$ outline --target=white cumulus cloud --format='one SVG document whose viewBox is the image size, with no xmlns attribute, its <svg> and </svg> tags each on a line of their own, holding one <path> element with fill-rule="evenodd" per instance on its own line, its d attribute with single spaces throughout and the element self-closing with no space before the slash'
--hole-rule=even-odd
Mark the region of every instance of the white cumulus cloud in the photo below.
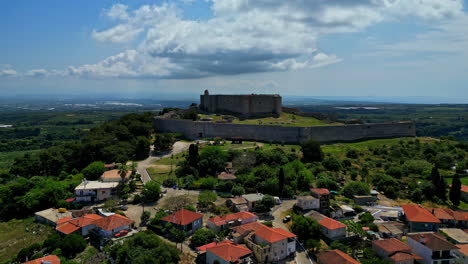
<svg viewBox="0 0 468 264">
<path fill-rule="evenodd" d="M 202 20 L 185 19 L 182 12 L 175 4 L 144 5 L 132 11 L 124 4 L 116 4 L 103 12 L 114 24 L 108 28 L 93 31 L 92 35 L 97 41 L 115 43 L 129 43 L 136 40 L 141 40 L 136 47 L 122 52 L 97 63 L 78 66 L 71 66 L 65 71 L 68 75 L 91 77 L 156 78 L 179 79 L 278 71 L 287 71 L 326 66 L 342 61 L 336 55 L 326 54 L 317 47 L 317 41 L 322 35 L 330 34 L 356 32 L 382 21 L 389 21 L 403 17 L 413 17 L 424 20 L 445 19 L 463 14 L 463 0 L 270 0 L 205 0 L 211 3 L 212 18 Z"/>
</svg>

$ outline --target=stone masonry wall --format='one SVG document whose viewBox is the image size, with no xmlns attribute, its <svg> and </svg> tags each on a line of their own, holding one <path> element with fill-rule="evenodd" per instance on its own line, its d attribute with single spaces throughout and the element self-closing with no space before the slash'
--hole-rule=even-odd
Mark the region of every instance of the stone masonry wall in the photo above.
<svg viewBox="0 0 468 264">
<path fill-rule="evenodd" d="M 261 125 L 248 125 L 225 123 L 219 123 L 174 119 L 155 118 L 154 122 L 154 126 L 157 131 L 166 132 L 176 132 L 183 133 L 188 139 L 207 138 L 226 138 L 239 137 L 245 140 L 268 142 L 289 143 L 300 143 L 309 139 L 313 139 L 323 143 L 346 142 L 380 138 L 407 137 L 413 137 L 416 135 L 414 122 L 383 123 L 375 124 L 362 124 L 326 126 L 302 127 L 267 126 Z"/>
</svg>

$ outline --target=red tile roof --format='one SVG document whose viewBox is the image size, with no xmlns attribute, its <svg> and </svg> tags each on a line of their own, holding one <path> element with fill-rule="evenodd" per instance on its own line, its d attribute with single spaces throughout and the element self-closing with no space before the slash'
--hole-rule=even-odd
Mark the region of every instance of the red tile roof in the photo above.
<svg viewBox="0 0 468 264">
<path fill-rule="evenodd" d="M 310 188 L 310 191 L 316 193 L 320 195 L 325 195 L 330 194 L 329 190 L 324 188 Z"/>
<path fill-rule="evenodd" d="M 115 169 L 114 170 L 110 170 L 106 171 L 101 175 L 101 179 L 115 179 L 120 180 L 122 178 L 119 173 L 119 170 Z M 130 174 L 131 176 L 131 171 L 128 171 L 125 177 L 125 178 L 129 178 Z"/>
<path fill-rule="evenodd" d="M 221 180 L 236 180 L 237 178 L 234 174 L 230 173 L 223 172 L 217 175 L 219 176 L 217 178 Z"/>
<path fill-rule="evenodd" d="M 345 253 L 341 251 L 336 249 L 337 250 L 333 250 L 327 251 L 317 254 L 317 257 L 319 261 L 319 263 L 326 264 L 360 264 L 360 263 Z"/>
<path fill-rule="evenodd" d="M 78 230 L 83 227 L 93 224 L 97 220 L 102 218 L 104 217 L 94 214 L 85 214 L 84 216 L 72 219 L 65 217 L 69 220 L 63 220 L 66 218 L 60 219 L 58 220 L 56 230 L 64 234 L 70 234 Z"/>
<path fill-rule="evenodd" d="M 232 228 L 236 232 L 242 234 L 246 232 L 254 232 L 255 235 L 270 243 L 273 243 L 290 238 L 295 238 L 296 235 L 287 231 L 283 229 L 279 228 L 274 229 L 262 224 L 255 222 L 251 222 L 253 223 L 246 224 Z"/>
<path fill-rule="evenodd" d="M 62 218 L 57 220 L 56 223 L 58 225 L 63 224 L 61 223 L 69 222 L 67 221 L 71 220 L 72 217 L 70 216 L 66 216 L 68 217 L 64 217 Z"/>
<path fill-rule="evenodd" d="M 455 211 L 450 209 L 444 209 L 445 211 L 446 212 L 452 216 L 456 221 L 467 221 L 468 219 L 468 213 L 466 212 Z"/>
<path fill-rule="evenodd" d="M 440 220 L 454 220 L 454 217 L 445 210 L 441 208 L 428 208 L 427 210 L 431 213 L 437 218 Z"/>
<path fill-rule="evenodd" d="M 214 254 L 226 261 L 231 263 L 234 262 L 240 262 L 241 258 L 250 254 L 252 254 L 252 251 L 242 246 L 236 245 L 229 243 L 225 243 L 221 244 L 217 244 L 219 245 L 206 249 L 208 250 L 206 251 Z"/>
<path fill-rule="evenodd" d="M 52 264 L 59 264 L 61 263 L 59 258 L 55 255 L 50 255 L 30 261 L 23 263 L 24 264 L 41 264 L 44 262 L 42 261 L 47 261 L 51 263 Z"/>
<path fill-rule="evenodd" d="M 408 234 L 407 237 L 412 239 L 417 242 L 420 243 L 421 239 L 424 239 L 425 241 L 424 245 L 433 251 L 442 251 L 456 249 L 458 248 L 453 244 L 447 241 L 443 235 L 435 233 L 425 233 L 423 234 Z"/>
<path fill-rule="evenodd" d="M 255 214 L 248 212 L 237 212 L 239 213 L 235 213 L 226 215 L 220 217 L 218 216 L 208 219 L 209 222 L 212 222 L 217 226 L 223 225 L 230 221 L 237 220 L 239 219 L 244 220 L 252 218 L 257 217 Z"/>
<path fill-rule="evenodd" d="M 406 217 L 408 221 L 413 222 L 436 223 L 440 223 L 440 220 L 433 216 L 430 212 L 418 205 L 403 205 L 402 207 L 404 211 Z"/>
<path fill-rule="evenodd" d="M 195 212 L 189 211 L 191 210 L 182 209 L 168 216 L 161 218 L 161 220 L 175 224 L 184 226 L 198 219 L 203 217 L 203 215 Z"/>
<path fill-rule="evenodd" d="M 233 244 L 235 243 L 229 240 L 225 240 L 218 243 L 214 242 L 195 248 L 200 251 L 205 251 L 210 248 L 211 248 L 220 244 L 227 243 Z"/>
<path fill-rule="evenodd" d="M 390 255 L 396 252 L 403 251 L 411 252 L 412 248 L 406 244 L 399 240 L 395 238 L 389 238 L 391 239 L 375 240 L 372 243 L 376 246 L 384 250 L 387 254 L 388 255 Z"/>
<path fill-rule="evenodd" d="M 423 258 L 418 256 L 412 253 L 404 252 L 398 252 L 389 257 L 394 261 L 394 263 L 404 262 L 402 261 L 416 260 L 420 260 Z"/>
<path fill-rule="evenodd" d="M 134 223 L 134 221 L 124 216 L 118 214 L 114 214 L 97 220 L 92 223 L 103 230 L 109 231 L 125 226 L 130 225 Z"/>
<path fill-rule="evenodd" d="M 461 191 L 464 192 L 468 192 L 468 186 L 466 185 L 462 185 L 461 187 Z"/>
<path fill-rule="evenodd" d="M 468 244 L 457 244 L 459 245 L 455 245 L 460 249 L 457 250 L 466 256 L 468 256 Z"/>
<path fill-rule="evenodd" d="M 346 225 L 333 219 L 326 217 L 319 221 L 319 224 L 324 227 L 330 230 L 333 230 L 341 228 L 345 228 L 346 226 Z"/>
</svg>

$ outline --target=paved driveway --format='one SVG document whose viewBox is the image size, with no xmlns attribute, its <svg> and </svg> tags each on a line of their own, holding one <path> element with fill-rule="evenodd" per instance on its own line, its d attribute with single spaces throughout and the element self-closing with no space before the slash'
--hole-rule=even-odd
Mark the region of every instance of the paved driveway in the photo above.
<svg viewBox="0 0 468 264">
<path fill-rule="evenodd" d="M 143 184 L 145 184 L 149 181 L 151 181 L 151 179 L 149 175 L 146 170 L 148 168 L 152 166 L 155 161 L 161 159 L 161 158 L 170 157 L 171 155 L 175 155 L 182 152 L 187 151 L 191 143 L 189 142 L 185 142 L 179 141 L 175 143 L 174 144 L 172 150 L 167 152 L 154 154 L 153 151 L 151 154 L 148 158 L 142 161 L 138 162 L 137 170 L 138 172 L 142 177 L 141 177 Z"/>
</svg>

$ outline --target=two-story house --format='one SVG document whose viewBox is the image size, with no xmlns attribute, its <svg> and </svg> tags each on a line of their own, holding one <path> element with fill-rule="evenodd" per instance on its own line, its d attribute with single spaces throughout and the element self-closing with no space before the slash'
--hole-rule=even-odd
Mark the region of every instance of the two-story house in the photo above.
<svg viewBox="0 0 468 264">
<path fill-rule="evenodd" d="M 271 228 L 257 222 L 253 222 L 248 224 L 243 225 L 232 228 L 233 232 L 234 241 L 243 241 L 253 253 L 259 263 L 268 263 L 281 261 L 296 253 L 296 235 L 280 228 Z"/>
<path fill-rule="evenodd" d="M 77 202 L 91 202 L 102 201 L 113 197 L 115 193 L 116 186 L 120 183 L 116 182 L 111 182 L 91 181 L 87 181 L 85 178 L 75 189 L 75 195 L 76 199 L 74 200 Z"/>
<path fill-rule="evenodd" d="M 397 239 L 393 238 L 378 240 L 374 240 L 372 243 L 372 247 L 376 254 L 381 257 L 388 260 L 394 264 L 414 264 L 416 260 L 421 260 L 422 258 L 412 253 L 412 248 L 408 245 Z"/>
<path fill-rule="evenodd" d="M 309 195 L 310 196 L 300 196 L 297 198 L 297 202 L 296 204 L 300 209 L 305 210 L 319 209 L 320 207 L 320 201 L 319 199 Z"/>
<path fill-rule="evenodd" d="M 422 258 L 419 262 L 423 264 L 455 264 L 457 259 L 455 252 L 458 248 L 453 244 L 446 240 L 442 234 L 436 233 L 430 232 L 432 233 L 418 233 L 408 234 L 406 243 L 412 248 L 412 252 Z"/>
<path fill-rule="evenodd" d="M 247 224 L 253 222 L 258 221 L 259 217 L 254 214 L 249 212 L 237 212 L 239 213 L 235 213 L 222 216 L 216 216 L 207 220 L 207 227 L 210 229 L 217 231 L 223 230 L 229 228 L 240 225 Z"/>
<path fill-rule="evenodd" d="M 441 221 L 424 208 L 418 205 L 403 205 L 402 207 L 404 212 L 405 218 L 408 224 L 409 228 L 409 232 L 424 232 L 437 231 L 441 222 Z"/>
<path fill-rule="evenodd" d="M 311 188 L 310 191 L 312 196 L 319 199 L 320 203 L 320 211 L 324 212 L 328 212 L 328 209 L 330 205 L 330 192 L 328 189 L 320 188 Z"/>
<path fill-rule="evenodd" d="M 203 215 L 195 212 L 189 211 L 191 210 L 182 209 L 168 216 L 161 218 L 162 223 L 165 224 L 170 223 L 180 230 L 182 230 L 188 234 L 191 234 L 197 230 L 203 227 Z"/>
</svg>

